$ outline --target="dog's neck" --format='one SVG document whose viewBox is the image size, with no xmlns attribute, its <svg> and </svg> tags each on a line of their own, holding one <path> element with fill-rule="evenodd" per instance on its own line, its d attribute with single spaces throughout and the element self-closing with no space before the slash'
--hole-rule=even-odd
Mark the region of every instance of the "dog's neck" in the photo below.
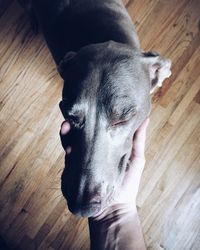
<svg viewBox="0 0 200 250">
<path fill-rule="evenodd" d="M 139 41 L 134 28 L 133 24 L 124 7 L 121 0 L 104 1 L 96 0 L 90 1 L 92 0 L 79 0 L 69 2 L 61 9 L 59 9 L 54 6 L 50 6 L 49 3 L 38 4 L 34 7 L 47 43 L 57 65 L 58 65 L 68 51 L 77 51 L 81 48 L 90 44 L 107 42 L 108 41 L 114 41 L 120 43 L 126 44 L 132 47 L 140 49 Z"/>
</svg>

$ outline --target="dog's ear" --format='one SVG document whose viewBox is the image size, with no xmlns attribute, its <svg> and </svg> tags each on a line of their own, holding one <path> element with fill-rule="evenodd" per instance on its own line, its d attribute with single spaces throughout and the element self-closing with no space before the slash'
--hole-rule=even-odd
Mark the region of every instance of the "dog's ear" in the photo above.
<svg viewBox="0 0 200 250">
<path fill-rule="evenodd" d="M 68 66 L 74 61 L 77 54 L 76 52 L 75 52 L 72 51 L 68 52 L 60 62 L 61 63 L 59 63 L 57 68 L 59 73 L 64 80 L 64 75 L 66 74 L 64 74 Z"/>
<path fill-rule="evenodd" d="M 150 93 L 152 93 L 157 86 L 160 87 L 162 86 L 163 81 L 171 75 L 171 60 L 168 59 L 160 56 L 157 52 L 144 52 L 142 55 L 142 60 L 144 63 L 149 73 L 150 78 L 151 82 L 151 89 Z"/>
</svg>

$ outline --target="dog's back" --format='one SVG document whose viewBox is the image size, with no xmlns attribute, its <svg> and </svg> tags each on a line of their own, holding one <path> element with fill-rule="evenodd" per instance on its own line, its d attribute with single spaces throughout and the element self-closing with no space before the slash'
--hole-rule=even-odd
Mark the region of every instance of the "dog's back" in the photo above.
<svg viewBox="0 0 200 250">
<path fill-rule="evenodd" d="M 89 44 L 105 42 L 110 40 L 131 45 L 133 47 L 139 48 L 139 42 L 132 22 L 121 0 L 107 0 L 105 1 L 99 0 L 37 0 L 32 0 L 30 7 L 32 12 L 33 12 L 44 35 L 47 43 L 56 62 L 59 63 L 67 51 L 77 51 L 82 47 Z"/>
</svg>

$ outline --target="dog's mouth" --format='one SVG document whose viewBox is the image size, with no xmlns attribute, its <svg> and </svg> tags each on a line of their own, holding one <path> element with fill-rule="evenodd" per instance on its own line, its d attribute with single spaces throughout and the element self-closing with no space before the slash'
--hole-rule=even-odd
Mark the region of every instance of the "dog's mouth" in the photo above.
<svg viewBox="0 0 200 250">
<path fill-rule="evenodd" d="M 89 217 L 94 216 L 102 210 L 108 204 L 112 201 L 113 197 L 115 195 L 115 190 L 117 186 L 111 184 L 106 186 L 102 186 L 98 189 L 96 189 L 100 192 L 92 192 L 88 193 L 88 192 L 81 194 L 80 191 L 78 197 L 77 195 L 77 191 L 73 192 L 68 192 L 66 191 L 71 189 L 66 187 L 64 179 L 63 178 L 62 185 L 62 192 L 67 202 L 68 208 L 70 212 L 79 217 Z M 127 154 L 124 154 L 121 158 L 118 164 L 117 168 L 121 175 L 117 178 L 116 183 L 120 184 L 122 180 L 124 175 L 125 170 L 124 166 L 126 162 L 127 158 Z M 106 191 L 106 194 L 104 191 L 104 196 L 100 191 L 101 188 Z M 95 187 L 99 186 L 100 185 L 96 184 Z M 73 186 L 74 190 L 77 190 L 74 188 Z"/>
<path fill-rule="evenodd" d="M 69 210 L 75 215 L 79 217 L 89 217 L 93 216 L 99 212 L 102 208 L 102 207 L 101 203 L 93 202 L 95 203 L 85 204 L 76 204 L 69 201 L 67 201 Z"/>
<path fill-rule="evenodd" d="M 73 196 L 67 196 L 68 195 L 64 192 L 63 191 L 63 196 L 64 196 L 67 203 L 68 208 L 71 213 L 79 217 L 89 217 L 93 216 L 102 210 L 103 205 L 103 201 L 99 198 L 97 201 L 97 199 L 89 200 L 84 200 L 80 201 L 80 202 L 73 198 L 72 198 Z M 88 194 L 87 194 L 88 196 L 90 195 Z M 74 194 L 74 198 L 75 196 Z"/>
</svg>

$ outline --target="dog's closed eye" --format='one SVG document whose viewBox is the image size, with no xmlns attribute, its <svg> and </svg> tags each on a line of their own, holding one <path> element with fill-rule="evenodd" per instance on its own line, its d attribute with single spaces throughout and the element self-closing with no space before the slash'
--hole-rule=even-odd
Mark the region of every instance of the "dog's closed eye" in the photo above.
<svg viewBox="0 0 200 250">
<path fill-rule="evenodd" d="M 123 110 L 117 111 L 116 110 L 116 109 L 113 110 L 112 115 L 112 119 L 111 126 L 114 127 L 124 125 L 128 123 L 131 119 L 132 117 L 136 115 L 137 111 L 136 112 L 136 107 L 134 106 L 130 106 L 132 107 L 121 109 Z"/>
<path fill-rule="evenodd" d="M 112 123 L 112 127 L 121 126 L 126 124 L 129 120 L 118 120 L 120 121 L 116 121 Z"/>
</svg>

